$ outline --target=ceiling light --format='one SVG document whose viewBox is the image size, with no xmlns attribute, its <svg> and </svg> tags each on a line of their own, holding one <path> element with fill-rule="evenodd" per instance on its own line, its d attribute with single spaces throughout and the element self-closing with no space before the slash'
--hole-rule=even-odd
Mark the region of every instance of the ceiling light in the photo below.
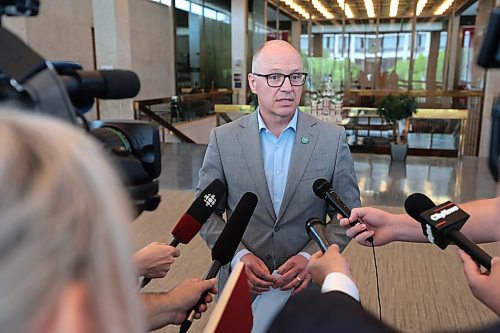
<svg viewBox="0 0 500 333">
<path fill-rule="evenodd" d="M 292 0 L 280 0 L 283 2 L 296 12 L 306 19 L 309 19 L 310 17 L 309 13 L 304 10 L 304 8 L 299 5 Z"/>
<path fill-rule="evenodd" d="M 345 0 L 337 0 L 337 2 L 340 7 L 344 12 L 347 18 L 353 18 L 354 16 L 354 15 L 349 5 L 347 4 L 345 4 Z"/>
<path fill-rule="evenodd" d="M 445 0 L 436 10 L 434 13 L 434 15 L 441 15 L 450 7 L 453 2 L 453 0 Z"/>
<path fill-rule="evenodd" d="M 374 9 L 372 0 L 364 0 L 364 2 L 366 10 L 368 17 L 372 18 L 375 17 Z M 392 3 L 392 1 L 394 0 L 391 0 L 391 5 Z"/>
<path fill-rule="evenodd" d="M 312 3 L 315 8 L 326 18 L 329 19 L 333 19 L 334 17 L 321 3 L 319 0 L 312 0 Z"/>
<path fill-rule="evenodd" d="M 427 0 L 418 0 L 417 6 L 416 9 L 416 15 L 419 16 L 420 16 L 420 15 L 424 8 L 427 2 Z"/>
<path fill-rule="evenodd" d="M 397 16 L 399 1 L 397 0 L 391 0 L 390 5 L 390 9 L 389 16 L 391 17 L 395 17 Z M 418 0 L 420 1 L 422 0 Z"/>
</svg>

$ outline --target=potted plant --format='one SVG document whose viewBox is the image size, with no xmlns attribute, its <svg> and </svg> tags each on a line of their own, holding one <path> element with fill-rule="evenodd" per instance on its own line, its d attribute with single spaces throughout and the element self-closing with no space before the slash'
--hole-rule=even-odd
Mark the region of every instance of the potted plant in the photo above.
<svg viewBox="0 0 500 333">
<path fill-rule="evenodd" d="M 397 95 L 390 94 L 383 98 L 377 105 L 377 112 L 382 119 L 392 124 L 393 134 L 391 142 L 391 158 L 394 160 L 405 161 L 408 148 L 407 139 L 409 124 L 409 117 L 416 113 L 416 101 L 414 97 L 405 94 Z M 403 135 L 400 135 L 399 130 L 399 123 L 401 120 L 405 120 L 405 125 Z"/>
</svg>

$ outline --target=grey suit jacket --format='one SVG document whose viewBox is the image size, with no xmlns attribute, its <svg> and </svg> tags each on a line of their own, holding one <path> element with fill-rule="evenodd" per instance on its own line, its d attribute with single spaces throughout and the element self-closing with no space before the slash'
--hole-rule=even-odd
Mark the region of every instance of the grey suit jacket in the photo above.
<svg viewBox="0 0 500 333">
<path fill-rule="evenodd" d="M 258 203 L 240 244 L 238 251 L 245 248 L 260 258 L 272 272 L 279 267 L 290 257 L 303 251 L 312 254 L 320 249 L 315 242 L 310 240 L 305 230 L 305 223 L 308 218 L 315 216 L 325 221 L 327 210 L 331 218 L 334 214 L 333 209 L 328 208 L 325 201 L 315 196 L 312 189 L 313 182 L 320 177 L 329 180 L 338 195 L 350 207 L 360 206 L 359 192 L 351 154 L 345 139 L 345 130 L 340 126 L 325 123 L 307 114 L 299 112 L 298 116 L 296 137 L 293 149 L 284 196 L 279 213 L 275 214 L 264 171 L 256 111 L 235 121 L 213 129 L 200 173 L 200 179 L 196 190 L 198 195 L 210 182 L 217 178 L 223 181 L 227 186 L 226 196 L 217 210 L 202 227 L 201 235 L 211 249 L 225 225 L 222 215 L 224 211 L 230 216 L 243 194 L 248 191 L 257 194 Z M 342 251 L 350 240 L 336 221 L 327 224 L 327 236 L 330 242 L 338 244 Z M 219 289 L 225 284 L 229 270 L 228 264 L 219 274 Z"/>
</svg>

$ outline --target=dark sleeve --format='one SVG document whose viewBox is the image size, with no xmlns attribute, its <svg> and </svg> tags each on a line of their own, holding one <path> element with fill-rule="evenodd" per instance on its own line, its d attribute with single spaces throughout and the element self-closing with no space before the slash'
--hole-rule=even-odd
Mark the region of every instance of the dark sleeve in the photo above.
<svg viewBox="0 0 500 333">
<path fill-rule="evenodd" d="M 281 332 L 294 333 L 304 332 L 327 333 L 333 332 L 340 333 L 389 333 L 396 332 L 394 329 L 380 321 L 368 312 L 355 300 L 346 294 L 338 291 L 322 294 L 318 291 L 309 290 L 305 290 L 289 300 L 283 309 L 277 316 L 269 328 L 268 333 L 277 333 Z"/>
</svg>

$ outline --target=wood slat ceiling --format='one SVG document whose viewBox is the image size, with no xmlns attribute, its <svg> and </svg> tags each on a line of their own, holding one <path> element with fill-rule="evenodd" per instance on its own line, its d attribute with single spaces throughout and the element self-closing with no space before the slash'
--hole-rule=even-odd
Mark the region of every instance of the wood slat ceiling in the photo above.
<svg viewBox="0 0 500 333">
<path fill-rule="evenodd" d="M 366 10 L 364 0 L 345 0 L 350 7 L 354 15 L 354 19 L 369 19 Z M 390 2 L 392 0 L 372 0 L 374 9 L 375 15 L 381 18 L 389 18 Z M 413 9 L 417 2 L 417 0 L 399 0 L 397 15 L 397 17 L 411 17 Z M 294 0 L 294 1 L 312 15 L 315 21 L 327 21 L 327 19 L 317 10 L 313 7 L 311 0 Z M 334 15 L 334 20 L 338 20 L 342 18 L 343 15 L 342 10 L 336 0 L 319 0 L 322 5 L 332 14 Z M 420 16 L 421 17 L 435 17 L 434 12 L 444 0 L 428 0 Z M 447 16 L 451 12 L 453 8 L 457 11 L 470 2 L 470 0 L 455 0 L 454 2 L 443 15 Z M 279 3 L 280 10 L 283 9 L 292 13 L 295 17 L 300 16 L 281 0 Z"/>
</svg>

